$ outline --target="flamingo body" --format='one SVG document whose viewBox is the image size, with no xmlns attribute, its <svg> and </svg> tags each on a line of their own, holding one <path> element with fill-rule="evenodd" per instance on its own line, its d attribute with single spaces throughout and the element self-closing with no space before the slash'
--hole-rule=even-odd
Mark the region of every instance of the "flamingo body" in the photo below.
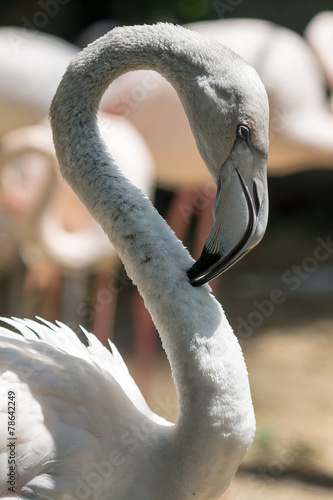
<svg viewBox="0 0 333 500">
<path fill-rule="evenodd" d="M 0 27 L 0 64 L 2 76 L 0 83 L 0 135 L 25 126 L 36 124 L 47 115 L 51 100 L 66 66 L 78 50 L 75 46 L 62 40 L 57 37 L 31 30 L 14 27 Z"/>
<path fill-rule="evenodd" d="M 109 268 L 111 262 L 118 263 L 118 257 L 102 230 L 66 183 L 57 176 L 57 162 L 53 145 L 51 129 L 47 123 L 22 128 L 2 136 L 2 153 L 0 159 L 2 175 L 2 190 L 7 206 L 11 207 L 11 220 L 29 266 L 29 255 L 42 257 L 62 271 L 72 273 Z M 99 113 L 99 126 L 106 144 L 112 145 L 113 153 L 125 176 L 148 195 L 152 196 L 153 176 L 153 161 L 145 142 L 130 122 L 122 117 Z M 14 201 L 18 191 L 21 198 L 25 200 L 20 203 Z M 41 160 L 43 169 L 40 168 L 37 160 Z"/>
<path fill-rule="evenodd" d="M 314 52 L 325 77 L 326 82 L 331 94 L 331 109 L 333 108 L 332 103 L 333 77 L 333 58 L 331 49 L 333 42 L 333 11 L 323 11 L 316 15 L 307 26 L 304 33 L 305 38 L 310 45 Z"/>
</svg>

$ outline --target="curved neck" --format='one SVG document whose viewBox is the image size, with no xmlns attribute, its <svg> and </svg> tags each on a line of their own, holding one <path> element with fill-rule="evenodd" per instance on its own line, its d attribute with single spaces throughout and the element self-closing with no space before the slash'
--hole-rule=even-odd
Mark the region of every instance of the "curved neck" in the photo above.
<svg viewBox="0 0 333 500">
<path fill-rule="evenodd" d="M 124 177 L 113 160 L 99 134 L 96 117 L 98 106 L 103 93 L 111 82 L 125 72 L 137 69 L 156 69 L 169 79 L 178 92 L 185 94 L 182 85 L 186 78 L 186 88 L 188 93 L 207 57 L 201 46 L 201 37 L 194 33 L 184 36 L 184 29 L 166 25 L 156 25 L 116 29 L 89 46 L 76 57 L 69 66 L 59 86 L 51 106 L 50 115 L 57 155 L 62 174 L 96 220 L 100 223 L 122 259 L 129 275 L 147 302 L 154 320 L 158 322 L 159 313 L 155 313 L 154 308 L 167 307 L 166 301 L 170 300 L 168 307 L 178 307 L 177 321 L 182 321 L 183 304 L 175 304 L 174 295 L 180 287 L 185 287 L 187 295 L 192 298 L 197 293 L 188 282 L 187 270 L 193 264 L 193 260 L 162 218 L 157 213 L 147 198 Z M 217 316 L 213 323 L 220 321 L 221 313 L 217 307 Z M 195 319 L 189 323 L 195 328 L 197 324 Z"/>
<path fill-rule="evenodd" d="M 160 477 L 182 465 L 184 472 L 178 491 L 187 487 L 186 476 L 197 492 L 210 490 L 212 484 L 216 484 L 220 493 L 222 485 L 230 480 L 252 438 L 254 422 L 246 369 L 239 346 L 217 301 L 211 296 L 209 287 L 193 288 L 188 281 L 187 271 L 194 262 L 190 255 L 146 197 L 121 174 L 100 137 L 96 122 L 96 114 L 99 100 L 111 81 L 126 71 L 137 69 L 157 69 L 170 80 L 181 95 L 185 76 L 188 92 L 202 71 L 204 54 L 201 38 L 194 34 L 185 35 L 183 28 L 157 25 L 114 30 L 87 48 L 72 62 L 63 78 L 53 101 L 50 113 L 56 150 L 62 173 L 96 220 L 100 223 L 122 259 L 128 274 L 138 288 L 158 330 L 169 360 L 178 395 L 179 417 L 168 445 L 172 462 L 165 461 Z M 192 498 L 192 494 L 184 490 L 177 498 Z M 170 483 L 175 484 L 174 478 L 170 478 Z"/>
</svg>

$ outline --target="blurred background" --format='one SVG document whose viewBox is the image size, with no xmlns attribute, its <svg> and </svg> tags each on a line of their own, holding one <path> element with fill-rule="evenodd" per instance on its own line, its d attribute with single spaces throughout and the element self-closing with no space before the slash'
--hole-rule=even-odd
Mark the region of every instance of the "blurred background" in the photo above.
<svg viewBox="0 0 333 500">
<path fill-rule="evenodd" d="M 116 342 L 153 409 L 172 421 L 177 415 L 176 398 L 166 360 L 150 318 L 107 240 L 58 174 L 47 117 L 48 106 L 68 62 L 80 48 L 117 25 L 138 24 L 164 21 L 185 24 L 233 48 L 256 68 L 268 91 L 271 113 L 268 176 L 270 215 L 267 231 L 260 245 L 212 285 L 243 347 L 251 383 L 258 428 L 256 438 L 229 491 L 229 499 L 287 500 L 333 498 L 333 306 L 333 105 L 333 2 L 328 0 L 279 2 L 256 0 L 114 0 L 94 2 L 75 0 L 0 0 L 0 314 L 33 317 L 37 314 L 51 320 L 62 319 L 80 334 L 79 323 L 92 330 L 105 343 L 108 336 Z M 139 73 L 125 76 L 110 87 L 101 105 L 100 124 L 107 144 L 128 177 L 148 193 L 162 214 L 197 259 L 210 227 L 215 189 L 197 153 L 179 102 L 167 84 L 153 73 Z"/>
</svg>

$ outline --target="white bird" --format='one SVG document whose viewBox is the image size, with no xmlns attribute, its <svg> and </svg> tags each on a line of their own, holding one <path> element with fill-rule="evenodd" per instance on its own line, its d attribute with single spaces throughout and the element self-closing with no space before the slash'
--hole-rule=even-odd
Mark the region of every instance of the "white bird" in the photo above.
<svg viewBox="0 0 333 500">
<path fill-rule="evenodd" d="M 204 283 L 236 261 L 261 239 L 267 223 L 266 167 L 268 143 L 268 100 L 263 86 L 256 72 L 236 55 L 221 45 L 180 27 L 159 25 L 117 28 L 86 48 L 70 64 L 53 100 L 50 113 L 55 145 L 62 174 L 107 234 L 124 262 L 127 272 L 138 288 L 157 327 L 169 360 L 178 395 L 179 412 L 176 424 L 172 425 L 150 411 L 113 344 L 109 353 L 91 334 L 87 334 L 89 345 L 86 349 L 65 326 L 39 325 L 28 320 L 8 320 L 23 336 L 2 329 L 2 413 L 1 498 L 9 498 L 7 478 L 7 393 L 14 390 L 18 402 L 15 432 L 17 459 L 13 480 L 17 500 L 28 499 L 172 500 L 217 499 L 227 487 L 253 438 L 255 423 L 247 372 L 240 346 L 220 306 Z M 96 120 L 98 103 L 109 83 L 123 72 L 140 68 L 153 68 L 169 79 L 178 92 L 190 121 L 200 151 L 218 187 L 214 224 L 206 244 L 205 255 L 193 267 L 193 259 L 146 197 L 121 174 L 100 137 Z"/>
<path fill-rule="evenodd" d="M 46 122 L 38 125 L 21 128 L 3 136 L 1 141 L 0 170 L 2 177 L 0 184 L 8 204 L 15 204 L 15 190 L 27 192 L 27 183 L 29 187 L 26 201 L 22 203 L 15 221 L 20 226 L 18 238 L 22 244 L 39 246 L 38 253 L 61 269 L 70 272 L 104 269 L 110 266 L 110 259 L 118 262 L 118 258 L 101 228 L 92 218 L 73 192 L 57 175 L 57 164 L 50 127 Z M 112 150 L 118 164 L 126 177 L 151 197 L 153 180 L 153 161 L 145 142 L 130 122 L 122 117 L 99 113 L 99 128 L 106 144 L 113 145 Z M 43 172 L 35 156 L 39 156 L 45 171 Z M 30 162 L 30 153 L 35 155 Z M 132 167 L 135 159 L 137 168 Z M 127 148 L 129 142 L 133 147 Z M 20 179 L 20 183 L 15 177 Z"/>
<path fill-rule="evenodd" d="M 35 286 L 28 286 L 29 296 L 33 287 L 42 288 L 43 296 L 50 295 L 46 303 L 59 302 L 59 297 L 54 298 L 54 288 L 55 276 L 68 276 L 74 279 L 79 275 L 87 281 L 89 273 L 94 272 L 97 276 L 97 295 L 109 296 L 109 300 L 100 304 L 89 314 L 95 319 L 94 328 L 95 333 L 105 344 L 112 331 L 116 300 L 116 294 L 111 292 L 112 286 L 107 287 L 110 280 L 114 279 L 120 266 L 119 258 L 102 229 L 95 221 L 70 188 L 57 174 L 58 168 L 50 127 L 48 123 L 21 128 L 4 135 L 1 139 L 0 170 L 0 187 L 11 215 L 10 220 L 20 246 L 20 251 L 28 270 L 27 282 Z M 99 113 L 99 127 L 106 144 L 112 145 L 112 151 L 117 163 L 127 178 L 151 197 L 153 180 L 153 161 L 144 141 L 129 121 L 119 116 L 112 116 Z M 87 293 L 87 286 L 77 287 L 75 296 L 63 301 L 66 321 L 75 321 L 77 317 L 76 309 L 84 303 Z"/>
<path fill-rule="evenodd" d="M 55 36 L 24 28 L 14 27 L 0 27 L 0 65 L 1 69 L 0 90 L 0 136 L 18 128 L 39 123 L 47 114 L 51 101 L 61 77 L 70 61 L 78 51 L 77 47 Z"/>
<path fill-rule="evenodd" d="M 304 32 L 304 36 L 308 43 L 309 43 L 315 54 L 322 70 L 328 87 L 330 91 L 331 105 L 331 109 L 333 109 L 333 57 L 331 49 L 333 42 L 333 11 L 324 11 L 317 14 L 308 24 Z"/>
</svg>

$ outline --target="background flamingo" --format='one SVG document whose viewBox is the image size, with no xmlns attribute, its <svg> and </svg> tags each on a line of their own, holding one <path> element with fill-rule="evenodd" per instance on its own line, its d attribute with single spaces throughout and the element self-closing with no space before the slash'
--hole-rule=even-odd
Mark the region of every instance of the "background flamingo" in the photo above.
<svg viewBox="0 0 333 500">
<path fill-rule="evenodd" d="M 107 346 L 107 339 L 112 336 L 121 268 L 119 258 L 100 227 L 92 218 L 73 192 L 57 173 L 57 163 L 49 127 L 46 123 L 17 130 L 2 137 L 2 154 L 0 158 L 3 197 L 4 203 L 8 210 L 20 253 L 28 271 L 25 281 L 24 307 L 20 313 L 30 316 L 37 309 L 31 299 L 43 296 L 44 314 L 51 319 L 61 316 L 70 325 L 86 324 L 93 327 L 98 338 Z M 153 165 L 151 156 L 142 138 L 126 119 L 99 114 L 99 123 L 105 142 L 114 144 L 113 150 L 119 164 L 126 176 L 146 193 L 152 196 L 153 178 Z M 145 389 L 152 359 L 153 333 L 150 321 L 140 298 L 136 295 L 133 303 L 136 327 L 134 332 L 136 369 Z M 90 279 L 94 275 L 94 294 L 97 298 L 93 309 L 86 305 Z M 147 332 L 147 322 L 150 328 Z"/>
<path fill-rule="evenodd" d="M 26 279 L 26 289 L 38 291 L 44 298 L 46 316 L 50 318 L 59 317 L 59 308 L 62 309 L 62 318 L 71 324 L 84 322 L 85 318 L 94 318 L 96 332 L 104 343 L 112 330 L 116 302 L 114 290 L 119 290 L 128 279 L 111 271 L 119 268 L 119 259 L 112 252 L 100 227 L 93 221 L 68 187 L 57 178 L 55 166 L 56 162 L 50 132 L 44 124 L 28 127 L 38 122 L 47 115 L 52 96 L 68 63 L 77 52 L 78 48 L 54 36 L 13 27 L 0 28 L 0 60 L 3 76 L 0 83 L 0 140 L 2 144 L 0 159 L 2 165 L 3 219 L 9 210 L 11 214 L 11 225 L 15 225 L 16 243 L 29 270 Z M 100 120 L 107 143 L 111 138 L 115 146 L 119 163 L 134 183 L 152 196 L 153 180 L 152 160 L 146 145 L 130 123 L 116 117 L 104 116 Z M 141 334 L 135 335 L 136 349 L 140 354 L 142 374 L 147 372 L 149 365 L 152 336 L 146 333 L 146 349 L 142 343 L 147 318 L 143 308 L 135 301 L 136 314 L 140 316 Z M 85 306 L 88 274 L 96 273 L 95 290 L 98 300 L 97 307 Z M 35 306 L 30 302 L 37 294 L 25 293 L 26 307 L 22 314 L 30 314 Z M 11 266 L 12 276 L 19 269 L 16 259 Z M 133 165 L 133 158 L 137 158 L 137 168 L 128 170 L 128 165 Z M 9 233 L 3 225 L 3 233 L 7 235 L 6 244 L 10 242 Z M 19 295 L 20 281 L 15 293 Z M 8 269 L 8 263 L 4 262 L 4 269 Z M 5 253 L 14 256 L 13 251 Z"/>
<path fill-rule="evenodd" d="M 331 49 L 333 45 L 333 11 L 324 11 L 316 15 L 307 26 L 303 34 L 313 50 L 323 72 L 326 82 L 331 94 L 331 108 L 333 108 L 332 104 L 333 80 L 333 57 Z"/>
<path fill-rule="evenodd" d="M 50 103 L 53 95 L 69 61 L 74 57 L 78 50 L 75 46 L 57 37 L 36 31 L 15 27 L 0 27 L 0 64 L 2 76 L 0 82 L 0 137 L 5 133 L 18 128 L 38 123 L 47 116 Z"/>
</svg>

